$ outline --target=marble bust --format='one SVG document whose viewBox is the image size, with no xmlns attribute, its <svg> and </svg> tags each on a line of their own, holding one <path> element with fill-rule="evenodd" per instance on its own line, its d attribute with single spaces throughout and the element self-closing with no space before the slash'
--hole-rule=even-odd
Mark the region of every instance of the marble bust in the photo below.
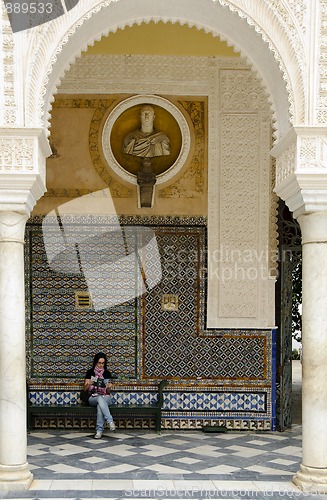
<svg viewBox="0 0 327 500">
<path fill-rule="evenodd" d="M 150 158 L 170 155 L 170 141 L 167 135 L 154 129 L 155 112 L 153 107 L 149 105 L 143 105 L 140 111 L 141 128 L 140 128 L 129 133 L 125 136 L 123 143 L 123 151 L 124 153 L 144 158 Z"/>
</svg>

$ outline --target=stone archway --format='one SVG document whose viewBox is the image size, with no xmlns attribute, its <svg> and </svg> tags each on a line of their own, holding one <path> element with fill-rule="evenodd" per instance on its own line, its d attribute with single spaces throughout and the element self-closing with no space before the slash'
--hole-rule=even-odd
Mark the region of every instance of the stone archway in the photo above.
<svg viewBox="0 0 327 500">
<path fill-rule="evenodd" d="M 92 5 L 89 1 L 87 9 L 82 2 L 65 16 L 54 21 L 51 36 L 43 29 L 44 33 L 36 35 L 31 40 L 30 74 L 27 79 L 27 119 L 30 124 L 48 126 L 47 120 L 52 98 L 63 74 L 87 46 L 102 36 L 131 24 L 158 20 L 176 22 L 193 26 L 219 36 L 237 49 L 257 71 L 266 87 L 275 111 L 276 129 L 276 136 L 282 137 L 289 128 L 292 121 L 301 122 L 304 115 L 303 111 L 305 100 L 300 66 L 297 61 L 301 58 L 300 41 L 287 36 L 284 25 L 291 22 L 290 17 L 286 15 L 282 23 L 278 23 L 273 6 L 259 8 L 252 3 L 244 7 L 237 8 L 229 2 L 206 2 L 199 10 L 199 2 L 195 0 L 176 3 L 172 1 L 165 2 L 164 7 L 161 1 L 155 2 L 142 0 L 136 4 L 132 2 L 112 2 L 104 1 L 97 5 Z M 49 64 L 44 71 L 44 56 L 48 56 Z"/>
<path fill-rule="evenodd" d="M 227 1 L 213 2 L 204 2 L 200 9 L 198 0 L 184 0 L 176 4 L 174 0 L 154 2 L 150 0 L 111 2 L 107 0 L 99 3 L 95 1 L 81 2 L 65 16 L 54 21 L 51 30 L 47 31 L 47 27 L 41 27 L 37 32 L 28 34 L 26 38 L 29 44 L 29 56 L 25 64 L 29 71 L 25 79 L 26 100 L 25 105 L 26 127 L 47 130 L 49 113 L 53 96 L 63 74 L 87 46 L 102 35 L 130 24 L 159 20 L 177 22 L 196 27 L 220 36 L 235 46 L 256 70 L 262 79 L 274 108 L 276 124 L 276 137 L 284 137 L 292 122 L 301 123 L 303 119 L 305 101 L 300 66 L 297 61 L 302 57 L 300 38 L 289 35 L 293 28 L 285 31 L 285 26 L 290 18 L 278 23 L 274 5 L 258 8 L 253 1 L 246 6 L 240 1 L 238 7 Z M 3 482 L 9 481 L 13 484 L 10 465 L 2 478 Z M 39 172 L 39 166 L 36 155 L 34 169 Z M 45 60 L 49 61 L 48 66 L 43 65 Z M 16 65 L 22 63 L 18 58 Z M 19 454 L 18 463 L 22 462 Z M 21 479 L 18 474 L 16 481 Z"/>
</svg>

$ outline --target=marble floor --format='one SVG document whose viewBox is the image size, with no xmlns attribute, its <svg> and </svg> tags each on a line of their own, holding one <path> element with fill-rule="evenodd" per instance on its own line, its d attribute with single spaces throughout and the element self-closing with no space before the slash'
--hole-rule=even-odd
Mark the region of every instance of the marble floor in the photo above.
<svg viewBox="0 0 327 500">
<path fill-rule="evenodd" d="M 0 492 L 0 499 L 92 499 L 96 498 L 111 499 L 144 498 L 153 499 L 191 498 L 195 499 L 210 498 L 275 498 L 280 497 L 327 498 L 323 495 L 304 495 L 292 484 L 292 477 L 299 468 L 301 460 L 301 425 L 294 425 L 286 432 L 249 432 L 205 433 L 201 431 L 164 431 L 159 435 L 154 431 L 106 431 L 101 440 L 93 440 L 93 433 L 61 430 L 33 431 L 28 436 L 28 459 L 34 478 L 30 490 L 22 492 Z"/>
<path fill-rule="evenodd" d="M 33 431 L 28 435 L 28 460 L 34 479 L 29 490 L 4 493 L 0 491 L 0 499 L 36 500 L 77 499 L 83 500 L 96 499 L 124 500 L 137 498 L 156 499 L 259 499 L 280 498 L 327 499 L 327 495 L 316 495 L 304 494 L 293 485 L 292 478 L 301 464 L 301 364 L 293 362 L 293 403 L 292 407 L 293 423 L 292 428 L 282 432 L 249 432 L 205 433 L 201 431 L 163 431 L 159 436 L 155 431 L 135 430 L 111 432 L 107 429 L 102 440 L 93 440 L 93 434 L 86 432 L 55 430 Z"/>
</svg>

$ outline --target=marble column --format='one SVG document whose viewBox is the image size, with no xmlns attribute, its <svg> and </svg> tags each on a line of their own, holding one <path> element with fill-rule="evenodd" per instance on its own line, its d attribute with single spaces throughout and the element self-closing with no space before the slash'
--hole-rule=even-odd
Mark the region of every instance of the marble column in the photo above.
<svg viewBox="0 0 327 500">
<path fill-rule="evenodd" d="M 327 493 L 327 212 L 317 212 L 301 215 L 298 219 L 301 227 L 302 235 L 303 252 L 302 256 L 303 264 L 302 280 L 303 300 L 302 318 L 303 322 L 302 335 L 303 354 L 302 375 L 302 465 L 292 481 L 305 492 L 312 492 Z"/>
<path fill-rule="evenodd" d="M 3 211 L 0 215 L 0 377 L 1 383 L 0 406 L 0 490 L 28 489 L 33 477 L 28 467 L 27 458 L 26 404 L 25 331 L 25 304 L 24 281 L 24 234 L 27 215 L 19 212 Z"/>
</svg>

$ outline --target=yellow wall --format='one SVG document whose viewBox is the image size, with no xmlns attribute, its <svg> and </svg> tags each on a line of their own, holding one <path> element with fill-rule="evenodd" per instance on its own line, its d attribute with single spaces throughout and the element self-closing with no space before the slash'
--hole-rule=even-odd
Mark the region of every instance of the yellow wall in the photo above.
<svg viewBox="0 0 327 500">
<path fill-rule="evenodd" d="M 36 205 L 32 215 L 45 214 L 67 202 L 104 189 L 109 189 L 114 211 L 122 215 L 188 215 L 207 216 L 207 141 L 206 132 L 207 98 L 198 96 L 185 98 L 169 96 L 171 100 L 181 111 L 190 124 L 192 145 L 186 163 L 171 180 L 156 186 L 154 204 L 152 208 L 139 208 L 137 186 L 125 181 L 110 167 L 103 155 L 101 143 L 103 125 L 109 113 L 126 95 L 58 95 L 53 103 L 50 140 L 53 154 L 47 161 L 47 193 Z M 98 202 L 97 210 L 102 211 L 101 206 Z"/>
<path fill-rule="evenodd" d="M 152 22 L 125 28 L 102 38 L 87 50 L 87 54 L 99 55 L 100 54 L 116 54 L 171 55 L 202 56 L 238 57 L 239 53 L 236 52 L 218 37 L 213 37 L 212 34 L 207 34 L 202 30 L 198 30 L 194 27 L 190 28 L 184 25 L 160 22 L 156 23 Z"/>
</svg>

